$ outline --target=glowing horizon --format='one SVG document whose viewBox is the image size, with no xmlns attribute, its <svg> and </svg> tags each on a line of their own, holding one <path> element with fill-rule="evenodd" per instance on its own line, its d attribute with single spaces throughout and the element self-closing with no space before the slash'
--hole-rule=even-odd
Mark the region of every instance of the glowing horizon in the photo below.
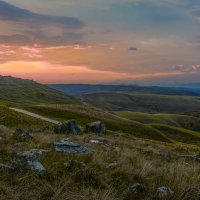
<svg viewBox="0 0 200 200">
<path fill-rule="evenodd" d="M 9 0 L 5 1 L 0 1 L 0 25 L 1 29 L 0 40 L 0 75 L 10 75 L 22 78 L 26 78 L 35 80 L 41 83 L 135 83 L 139 82 L 146 83 L 184 83 L 186 79 L 189 82 L 198 82 L 198 78 L 200 74 L 199 43 L 200 3 L 187 0 L 182 1 L 178 0 L 173 1 L 169 0 L 159 2 L 155 0 L 143 1 L 145 0 L 126 0 L 122 2 L 120 0 L 98 1 L 85 0 L 85 1 L 78 0 L 75 2 L 60 0 L 56 1 L 50 0 L 39 1 L 39 0 Z"/>
</svg>

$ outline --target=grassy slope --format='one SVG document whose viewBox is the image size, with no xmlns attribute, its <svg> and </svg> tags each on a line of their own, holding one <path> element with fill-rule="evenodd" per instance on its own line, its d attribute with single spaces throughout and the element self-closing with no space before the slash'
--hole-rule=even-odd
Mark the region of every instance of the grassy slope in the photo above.
<svg viewBox="0 0 200 200">
<path fill-rule="evenodd" d="M 7 126 L 14 129 L 15 128 L 32 128 L 30 129 L 40 128 L 52 125 L 52 124 L 45 122 L 42 121 L 28 116 L 23 114 L 18 113 L 9 109 L 8 107 L 0 105 L 0 124 Z"/>
<path fill-rule="evenodd" d="M 25 104 L 30 105 L 28 104 L 49 103 L 77 103 L 77 101 L 75 98 L 57 91 L 48 87 L 44 85 L 42 85 L 33 81 L 29 80 L 20 79 L 12 77 L 4 77 L 0 76 L 0 102 L 1 102 L 12 105 L 21 105 Z"/>
<path fill-rule="evenodd" d="M 163 133 L 169 138 L 175 141 L 181 142 L 185 143 L 198 144 L 200 143 L 200 133 L 193 131 L 178 127 L 168 126 L 170 125 L 158 124 L 151 124 L 152 127 L 156 129 L 161 131 Z"/>
<path fill-rule="evenodd" d="M 50 118 L 63 121 L 64 120 L 72 119 L 76 119 L 81 125 L 85 125 L 86 123 L 91 122 L 97 120 L 101 120 L 106 123 L 107 126 L 110 130 L 122 132 L 129 133 L 132 135 L 142 138 L 152 139 L 170 142 L 170 140 L 165 137 L 161 132 L 147 125 L 142 124 L 138 122 L 136 122 L 122 118 L 104 111 L 91 107 L 86 106 L 68 105 L 51 105 L 47 106 L 40 106 L 26 107 L 26 109 Z"/>
<path fill-rule="evenodd" d="M 46 169 L 48 173 L 43 177 L 38 177 L 32 172 L 28 172 L 24 174 L 0 174 L 0 199 L 4 200 L 39 200 L 47 200 L 131 200 L 135 199 L 140 200 L 147 200 L 154 199 L 155 192 L 158 187 L 163 186 L 170 187 L 175 193 L 173 200 L 177 200 L 186 199 L 195 200 L 199 199 L 198 195 L 200 176 L 198 176 L 200 169 L 199 163 L 194 161 L 181 159 L 177 155 L 194 154 L 199 154 L 200 150 L 198 146 L 165 143 L 137 139 L 131 135 L 123 134 L 116 138 L 111 134 L 103 135 L 105 141 L 101 144 L 89 144 L 89 140 L 94 139 L 98 139 L 100 135 L 83 133 L 85 134 L 79 136 L 67 135 L 70 141 L 77 142 L 95 150 L 92 154 L 87 155 L 71 154 L 59 154 L 54 152 L 52 143 L 66 137 L 66 135 L 57 135 L 50 132 L 45 134 L 34 132 L 35 136 L 34 140 L 30 142 L 20 142 L 10 136 L 0 135 L 4 138 L 0 142 L 0 162 L 9 165 L 13 156 L 18 152 L 35 148 L 45 149 L 49 152 L 39 159 Z M 129 195 L 127 188 L 137 182 L 141 183 L 145 186 L 145 191 L 139 195 Z M 86 166 L 81 166 L 75 163 L 68 167 L 63 165 L 70 160 L 76 160 L 84 162 Z M 173 157 L 173 162 L 167 163 L 164 155 L 170 151 Z M 116 161 L 118 165 L 112 169 L 106 169 L 107 164 L 114 162 Z M 110 149 L 104 145 L 107 144 L 119 147 L 115 150 Z"/>
<path fill-rule="evenodd" d="M 120 112 L 116 112 L 117 115 L 128 119 L 140 122 L 146 124 L 155 123 L 159 123 L 174 126 L 180 127 L 196 131 L 200 131 L 200 120 L 199 118 L 185 115 L 171 114 L 152 114 L 137 112 L 124 111 Z"/>
<path fill-rule="evenodd" d="M 50 151 L 39 159 L 46 169 L 48 173 L 43 177 L 38 177 L 32 172 L 28 172 L 24 174 L 0 174 L 0 199 L 13 200 L 36 200 L 38 199 L 47 200 L 51 199 L 58 200 L 145 200 L 154 199 L 156 188 L 163 186 L 170 187 L 175 193 L 173 200 L 187 199 L 194 200 L 198 199 L 198 193 L 200 178 L 197 174 L 199 174 L 200 168 L 199 163 L 194 161 L 181 159 L 178 155 L 198 155 L 200 152 L 199 145 L 191 145 L 179 143 L 169 143 L 157 141 L 153 141 L 135 138 L 135 131 L 142 131 L 140 136 L 145 136 L 143 131 L 160 138 L 161 137 L 157 135 L 158 131 L 152 132 L 150 126 L 141 125 L 137 127 L 138 123 L 123 119 L 94 108 L 74 105 L 48 105 L 51 107 L 29 107 L 29 110 L 36 111 L 41 114 L 60 120 L 65 120 L 69 118 L 76 118 L 82 125 L 91 120 L 100 119 L 104 119 L 112 128 L 121 127 L 125 127 L 134 130 L 132 134 L 121 134 L 117 137 L 110 133 L 103 135 L 105 141 L 101 144 L 90 144 L 88 140 L 95 139 L 99 139 L 99 135 L 82 133 L 84 134 L 79 136 L 67 135 L 70 140 L 76 142 L 83 144 L 95 150 L 95 152 L 89 155 L 67 154 L 57 154 L 53 149 L 53 142 L 67 137 L 64 135 L 59 135 L 53 134 L 50 130 L 44 134 L 40 132 L 34 131 L 35 139 L 30 142 L 21 142 L 9 135 L 0 133 L 0 163 L 4 163 L 9 165 L 14 155 L 18 152 L 35 148 L 40 148 Z M 4 106 L 0 106 L 0 122 L 12 128 L 18 127 L 31 128 L 39 128 L 47 124 L 42 122 L 10 110 Z M 131 195 L 127 192 L 127 188 L 137 182 L 142 183 L 145 187 L 145 191 L 139 195 Z M 167 126 L 163 127 L 157 124 L 151 124 L 151 126 L 160 129 L 170 137 L 176 139 L 171 132 L 171 127 Z M 70 160 L 76 160 L 84 162 L 85 166 L 73 164 L 67 168 L 63 165 Z M 173 158 L 173 162 L 169 163 L 165 161 L 165 154 L 170 151 Z M 114 168 L 109 170 L 104 167 L 115 161 L 119 164 Z M 194 140 L 193 136 L 197 137 L 196 133 L 190 131 L 191 138 L 187 138 L 189 142 Z M 112 146 L 117 146 L 118 149 L 112 150 L 105 146 L 106 143 Z M 181 136 L 184 134 L 182 129 L 176 129 L 176 133 L 181 132 Z M 162 136 L 161 140 L 165 141 Z"/>
<path fill-rule="evenodd" d="M 125 111 L 123 110 L 138 112 L 161 113 L 180 113 L 199 110 L 200 108 L 200 101 L 199 97 L 181 96 L 172 96 L 152 94 L 129 93 L 129 94 L 125 93 L 103 92 L 102 93 L 98 93 L 84 94 L 83 97 L 87 103 L 106 110 Z"/>
</svg>

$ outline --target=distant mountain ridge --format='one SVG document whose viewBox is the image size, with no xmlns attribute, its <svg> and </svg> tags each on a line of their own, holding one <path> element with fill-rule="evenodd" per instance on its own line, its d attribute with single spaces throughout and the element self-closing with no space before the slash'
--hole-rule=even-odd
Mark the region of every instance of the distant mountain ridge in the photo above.
<svg viewBox="0 0 200 200">
<path fill-rule="evenodd" d="M 29 104 L 50 103 L 77 103 L 78 101 L 77 99 L 71 96 L 55 90 L 45 85 L 43 85 L 31 80 L 22 79 L 9 76 L 0 76 L 0 102 L 3 103 L 14 105 L 23 104 Z"/>
<path fill-rule="evenodd" d="M 188 90 L 187 88 L 171 87 L 152 86 L 148 86 L 128 85 L 105 85 L 97 84 L 99 85 L 80 84 L 52 84 L 48 85 L 48 86 L 55 89 L 70 95 L 79 96 L 86 93 L 108 92 L 137 92 L 153 94 L 167 95 L 196 96 L 200 96 L 198 92 Z"/>
</svg>

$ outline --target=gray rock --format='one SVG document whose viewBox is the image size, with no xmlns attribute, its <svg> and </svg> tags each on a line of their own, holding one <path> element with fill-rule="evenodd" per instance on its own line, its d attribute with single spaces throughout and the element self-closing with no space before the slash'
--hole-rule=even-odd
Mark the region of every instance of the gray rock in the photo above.
<svg viewBox="0 0 200 200">
<path fill-rule="evenodd" d="M 171 162 L 172 160 L 172 156 L 170 152 L 167 152 L 165 155 L 165 159 L 167 162 Z"/>
<path fill-rule="evenodd" d="M 80 134 L 80 129 L 75 120 L 71 119 L 73 120 L 69 120 L 65 122 L 61 123 L 58 125 L 54 127 L 54 132 L 58 134 L 76 134 L 74 135 Z"/>
<path fill-rule="evenodd" d="M 143 185 L 139 183 L 135 183 L 135 184 L 129 187 L 128 190 L 129 193 L 136 194 L 142 193 L 144 190 L 144 186 Z"/>
<path fill-rule="evenodd" d="M 102 143 L 98 140 L 93 140 L 93 139 L 88 142 L 92 144 L 97 144 Z"/>
<path fill-rule="evenodd" d="M 17 156 L 23 158 L 27 160 L 33 160 L 37 159 L 45 153 L 49 152 L 48 151 L 43 149 L 33 149 L 31 150 L 17 153 Z"/>
<path fill-rule="evenodd" d="M 118 163 L 116 162 L 112 162 L 114 163 L 110 163 L 106 165 L 105 169 L 113 169 L 117 167 L 118 165 Z"/>
<path fill-rule="evenodd" d="M 35 173 L 41 176 L 45 174 L 46 173 L 46 169 L 44 167 L 39 161 L 35 160 L 31 161 L 32 160 L 28 160 L 27 163 L 27 167 L 31 170 L 35 172 L 37 172 Z"/>
<path fill-rule="evenodd" d="M 24 140 L 33 139 L 34 137 L 32 133 L 29 133 L 29 132 L 22 129 L 16 129 L 16 130 L 13 134 L 14 137 Z"/>
<path fill-rule="evenodd" d="M 120 150 L 120 148 L 118 146 L 110 144 L 106 144 L 104 145 L 108 150 L 113 151 L 119 152 Z"/>
<path fill-rule="evenodd" d="M 99 121 L 95 121 L 97 122 L 88 123 L 86 126 L 86 132 L 92 132 L 101 133 L 105 133 L 107 129 L 106 130 L 106 126 L 103 122 Z"/>
<path fill-rule="evenodd" d="M 14 172 L 15 170 L 13 167 L 2 164 L 0 164 L 0 173 L 6 173 L 6 174 Z"/>
<path fill-rule="evenodd" d="M 16 171 L 24 173 L 25 172 L 28 170 L 32 170 L 33 171 L 37 174 L 41 176 L 42 175 L 44 175 L 46 171 L 44 167 L 37 159 L 45 153 L 48 151 L 41 149 L 33 149 L 29 151 L 25 151 L 23 152 L 17 153 L 16 157 L 13 159 L 12 166 Z"/>
<path fill-rule="evenodd" d="M 3 125 L 0 125 L 0 133 L 10 133 L 11 131 L 12 130 L 7 127 Z"/>
<path fill-rule="evenodd" d="M 156 191 L 156 197 L 162 198 L 165 197 L 169 197 L 174 195 L 174 193 L 171 189 L 164 186 L 163 187 L 159 187 Z"/>
<path fill-rule="evenodd" d="M 180 157 L 187 159 L 191 159 L 189 160 L 200 162 L 200 160 L 199 155 L 181 155 Z"/>
<path fill-rule="evenodd" d="M 65 153 L 77 153 L 84 154 L 91 153 L 92 151 L 92 150 L 84 146 L 77 143 L 70 142 L 65 140 L 60 140 L 62 141 L 54 142 L 54 145 L 56 152 Z"/>
</svg>

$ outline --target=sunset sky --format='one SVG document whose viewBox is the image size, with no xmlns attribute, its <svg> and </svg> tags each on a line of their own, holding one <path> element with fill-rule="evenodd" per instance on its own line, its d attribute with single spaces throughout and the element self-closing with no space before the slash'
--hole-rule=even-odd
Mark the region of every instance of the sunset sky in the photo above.
<svg viewBox="0 0 200 200">
<path fill-rule="evenodd" d="M 132 83 L 145 84 L 170 84 L 200 82 L 200 0 L 7 0 L 5 1 L 0 1 L 0 75 L 10 75 L 18 77 L 32 79 L 44 83 L 123 83 L 128 84 Z"/>
</svg>

